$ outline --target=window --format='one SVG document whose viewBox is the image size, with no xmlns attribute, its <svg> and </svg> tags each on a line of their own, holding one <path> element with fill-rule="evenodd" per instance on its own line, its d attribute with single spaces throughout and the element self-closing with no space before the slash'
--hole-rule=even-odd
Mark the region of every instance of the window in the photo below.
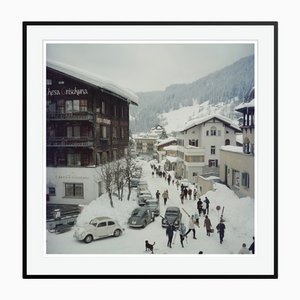
<svg viewBox="0 0 300 300">
<path fill-rule="evenodd" d="M 55 187 L 50 187 L 49 186 L 48 191 L 49 196 L 55 196 L 56 194 L 56 192 Z"/>
<path fill-rule="evenodd" d="M 79 107 L 80 111 L 87 111 L 88 110 L 87 107 L 87 99 L 81 99 L 80 102 Z"/>
<path fill-rule="evenodd" d="M 214 155 L 216 154 L 216 147 L 215 146 L 211 146 L 211 154 Z"/>
<path fill-rule="evenodd" d="M 102 125 L 101 128 L 101 138 L 107 138 L 107 127 Z"/>
<path fill-rule="evenodd" d="M 249 188 L 249 174 L 245 172 L 243 173 L 242 174 L 242 186 L 246 188 Z"/>
<path fill-rule="evenodd" d="M 234 186 L 239 187 L 240 185 L 240 172 L 236 170 L 233 169 L 232 172 L 232 182 Z"/>
<path fill-rule="evenodd" d="M 64 81 L 60 80 L 62 81 L 58 81 L 59 86 L 60 85 L 63 85 L 64 83 Z"/>
<path fill-rule="evenodd" d="M 230 140 L 228 139 L 225 140 L 225 145 L 230 145 Z"/>
<path fill-rule="evenodd" d="M 66 100 L 65 103 L 65 109 L 66 113 L 77 112 L 81 111 L 80 110 L 80 100 Z"/>
<path fill-rule="evenodd" d="M 212 126 L 210 130 L 210 135 L 212 136 L 216 136 L 216 133 L 217 131 L 215 126 Z"/>
<path fill-rule="evenodd" d="M 117 128 L 115 127 L 113 127 L 113 131 L 112 136 L 113 138 L 117 138 Z"/>
<path fill-rule="evenodd" d="M 68 197 L 83 197 L 83 184 L 81 183 L 65 183 L 65 196 Z"/>
<path fill-rule="evenodd" d="M 67 165 L 70 166 L 81 166 L 80 154 L 78 153 L 68 153 L 67 156 Z"/>
<path fill-rule="evenodd" d="M 65 105 L 64 100 L 58 100 L 57 103 L 57 112 L 60 113 L 64 113 L 65 111 Z"/>
<path fill-rule="evenodd" d="M 218 130 L 218 136 L 221 136 L 221 130 Z"/>
<path fill-rule="evenodd" d="M 112 221 L 108 221 L 108 226 L 111 226 L 116 224 Z"/>
<path fill-rule="evenodd" d="M 218 160 L 209 160 L 209 167 L 218 167 Z"/>
<path fill-rule="evenodd" d="M 105 114 L 105 103 L 106 102 L 102 101 L 101 112 L 103 114 Z"/>
<path fill-rule="evenodd" d="M 52 80 L 51 79 L 47 79 L 46 82 L 47 85 L 52 85 Z"/>
<path fill-rule="evenodd" d="M 97 227 L 106 227 L 106 222 L 102 222 L 100 223 L 99 223 Z"/>
<path fill-rule="evenodd" d="M 189 145 L 193 146 L 198 147 L 198 140 L 192 139 L 193 140 L 189 140 Z"/>
</svg>

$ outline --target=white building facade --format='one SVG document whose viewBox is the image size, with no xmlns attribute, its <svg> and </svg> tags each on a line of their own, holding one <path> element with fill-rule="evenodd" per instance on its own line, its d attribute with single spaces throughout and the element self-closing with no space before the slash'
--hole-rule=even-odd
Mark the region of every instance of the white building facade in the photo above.
<svg viewBox="0 0 300 300">
<path fill-rule="evenodd" d="M 236 133 L 241 132 L 240 128 L 231 120 L 221 115 L 214 114 L 200 119 L 193 120 L 186 125 L 184 129 L 177 134 L 178 148 L 178 156 L 182 159 L 182 163 L 181 167 L 182 171 L 179 176 L 186 178 L 191 182 L 195 183 L 197 175 L 210 174 L 218 175 L 220 162 L 220 150 L 223 145 L 236 145 Z M 176 168 L 180 170 L 180 167 Z"/>
</svg>

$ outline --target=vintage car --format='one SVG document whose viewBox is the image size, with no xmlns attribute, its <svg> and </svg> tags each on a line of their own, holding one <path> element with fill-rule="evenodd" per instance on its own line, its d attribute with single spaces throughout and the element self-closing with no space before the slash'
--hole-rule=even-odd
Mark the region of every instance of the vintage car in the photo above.
<svg viewBox="0 0 300 300">
<path fill-rule="evenodd" d="M 103 216 L 99 217 L 97 217 L 93 219 L 87 224 L 76 228 L 74 234 L 74 238 L 75 238 L 86 243 L 90 243 L 94 240 L 110 236 L 118 237 L 119 236 L 123 233 L 125 229 L 121 227 L 119 223 L 115 220 L 109 217 Z"/>
<path fill-rule="evenodd" d="M 153 199 L 153 197 L 150 191 L 146 190 L 144 191 L 143 191 L 139 194 L 138 199 L 138 205 L 140 206 L 144 206 L 146 201 L 146 200 L 151 199 Z"/>
<path fill-rule="evenodd" d="M 140 207 L 133 210 L 129 219 L 128 220 L 128 225 L 131 227 L 136 227 L 145 228 L 149 223 L 153 222 L 155 218 L 154 215 L 149 208 L 144 207 Z"/>
<path fill-rule="evenodd" d="M 165 215 L 163 219 L 162 217 L 162 227 L 166 227 L 170 224 L 172 224 L 177 228 L 178 228 L 182 217 L 182 213 L 180 211 L 179 207 L 168 207 L 165 212 Z"/>
<path fill-rule="evenodd" d="M 159 200 L 155 199 L 147 199 L 145 202 L 145 207 L 150 209 L 151 212 L 153 212 L 155 216 L 159 216 L 160 214 L 160 207 Z"/>
</svg>

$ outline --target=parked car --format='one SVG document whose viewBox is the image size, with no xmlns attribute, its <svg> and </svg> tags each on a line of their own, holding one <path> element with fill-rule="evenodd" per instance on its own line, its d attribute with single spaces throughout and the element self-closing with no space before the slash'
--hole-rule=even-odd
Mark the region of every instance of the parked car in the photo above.
<svg viewBox="0 0 300 300">
<path fill-rule="evenodd" d="M 119 223 L 115 220 L 109 217 L 103 216 L 99 217 L 97 217 L 93 219 L 87 224 L 76 228 L 75 232 L 74 233 L 74 238 L 75 238 L 86 243 L 90 243 L 94 240 L 110 236 L 118 237 L 119 236 L 123 233 L 125 229 L 121 227 Z"/>
<path fill-rule="evenodd" d="M 145 202 L 145 207 L 150 209 L 150 211 L 154 213 L 155 216 L 159 216 L 160 214 L 160 209 L 159 200 L 155 199 L 147 199 Z"/>
<path fill-rule="evenodd" d="M 149 200 L 153 199 L 152 195 L 150 194 L 142 194 L 144 195 L 140 195 L 140 197 L 138 199 L 138 204 L 139 206 L 143 206 L 145 205 L 147 200 Z"/>
<path fill-rule="evenodd" d="M 166 227 L 170 224 L 172 224 L 177 228 L 178 228 L 182 217 L 182 213 L 180 211 L 179 207 L 168 207 L 165 212 L 165 215 L 163 219 L 162 220 L 162 227 Z"/>
<path fill-rule="evenodd" d="M 153 213 L 151 212 L 149 208 L 144 207 L 140 207 L 133 210 L 131 215 L 129 219 L 128 220 L 128 225 L 131 227 L 138 227 L 145 228 L 149 223 L 153 222 L 155 218 Z"/>
<path fill-rule="evenodd" d="M 130 181 L 130 186 L 134 188 L 137 188 L 140 181 L 138 178 L 131 178 Z"/>
</svg>

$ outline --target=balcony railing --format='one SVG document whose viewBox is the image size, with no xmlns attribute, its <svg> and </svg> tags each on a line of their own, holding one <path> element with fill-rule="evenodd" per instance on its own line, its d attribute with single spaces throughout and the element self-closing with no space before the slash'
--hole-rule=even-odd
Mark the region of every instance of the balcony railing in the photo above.
<svg viewBox="0 0 300 300">
<path fill-rule="evenodd" d="M 59 113 L 47 112 L 47 119 L 50 120 L 81 120 L 85 121 L 85 120 L 89 121 L 93 121 L 93 113 L 91 112 L 86 111 L 84 112 L 77 112 Z"/>
<path fill-rule="evenodd" d="M 83 137 L 74 137 L 70 138 L 66 137 L 48 137 L 47 140 L 47 146 L 50 147 L 92 147 L 94 146 L 94 142 L 89 138 Z"/>
</svg>

